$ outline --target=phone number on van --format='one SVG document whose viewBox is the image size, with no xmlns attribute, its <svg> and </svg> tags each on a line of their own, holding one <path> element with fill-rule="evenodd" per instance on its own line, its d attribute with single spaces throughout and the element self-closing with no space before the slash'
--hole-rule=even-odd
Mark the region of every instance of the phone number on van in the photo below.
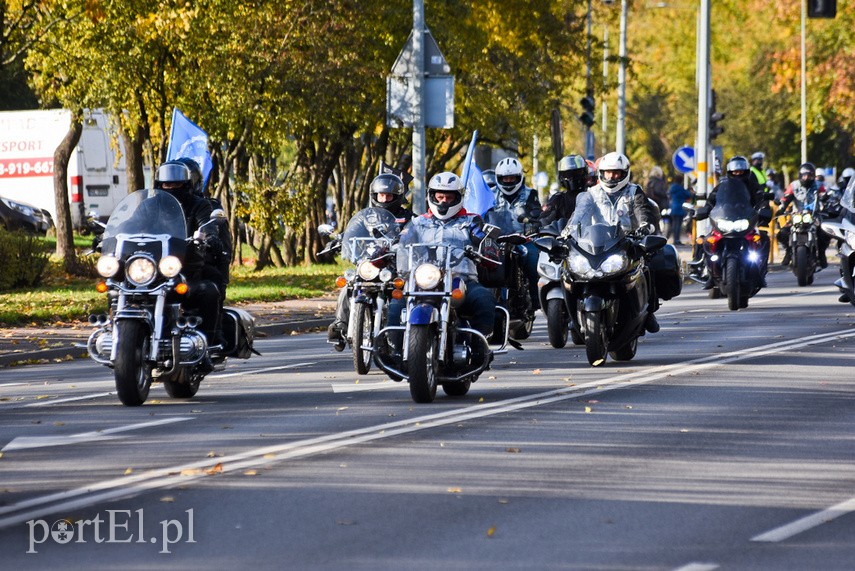
<svg viewBox="0 0 855 571">
<path fill-rule="evenodd" d="M 53 159 L 24 159 L 22 160 L 0 160 L 0 177 L 51 176 L 53 172 Z"/>
</svg>

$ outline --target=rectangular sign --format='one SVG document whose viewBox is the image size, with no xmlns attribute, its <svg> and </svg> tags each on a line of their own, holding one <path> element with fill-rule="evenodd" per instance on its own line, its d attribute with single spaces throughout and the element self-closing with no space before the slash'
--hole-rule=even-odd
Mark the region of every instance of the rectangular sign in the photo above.
<svg viewBox="0 0 855 571">
<path fill-rule="evenodd" d="M 0 159 L 0 178 L 31 177 L 51 177 L 53 173 L 54 160 L 51 156 L 50 158 L 31 158 L 9 159 Z"/>
</svg>

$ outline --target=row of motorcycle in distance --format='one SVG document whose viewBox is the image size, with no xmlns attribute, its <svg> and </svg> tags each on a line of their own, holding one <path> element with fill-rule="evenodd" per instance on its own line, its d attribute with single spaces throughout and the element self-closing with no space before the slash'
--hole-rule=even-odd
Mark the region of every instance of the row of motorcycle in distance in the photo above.
<svg viewBox="0 0 855 571">
<path fill-rule="evenodd" d="M 619 362 L 633 359 L 656 298 L 667 300 L 680 294 L 683 279 L 675 249 L 661 236 L 625 233 L 618 224 L 597 223 L 544 227 L 534 235 L 501 235 L 498 228 L 487 225 L 483 230 L 502 248 L 497 270 L 482 276 L 482 282 L 493 288 L 497 304 L 494 332 L 488 337 L 470 326 L 456 311 L 465 294 L 465 283 L 452 271 L 462 255 L 484 262 L 485 253 L 471 248 L 460 249 L 443 244 L 406 244 L 399 255 L 392 250 L 400 231 L 393 215 L 382 209 L 368 208 L 355 215 L 341 235 L 334 235 L 331 228 L 318 229 L 333 238 L 326 251 L 341 248 L 342 256 L 353 264 L 337 285 L 347 288 L 350 310 L 345 339 L 352 349 L 355 369 L 363 375 L 375 364 L 394 380 L 408 381 L 414 402 L 433 402 L 439 386 L 448 396 L 464 396 L 495 356 L 515 347 L 531 333 L 534 316 L 528 301 L 528 284 L 520 263 L 522 244 L 531 241 L 539 248 L 540 300 L 551 346 L 583 345 L 590 365 L 600 366 L 610 357 Z M 237 308 L 223 308 L 221 319 L 225 342 L 212 346 L 200 331 L 201 319 L 180 304 L 188 286 L 181 269 L 189 247 L 204 248 L 206 232 L 216 233 L 216 225 L 225 223 L 222 211 L 214 211 L 209 223 L 189 237 L 180 204 L 169 193 L 142 189 L 127 196 L 115 209 L 103 231 L 98 271 L 104 278 L 97 288 L 108 297 L 109 312 L 89 318 L 96 327 L 87 343 L 91 358 L 113 369 L 118 396 L 123 404 L 134 407 L 146 402 L 152 382 L 162 382 L 171 397 L 191 398 L 211 367 L 222 368 L 228 357 L 247 359 L 254 353 L 254 319 Z M 712 281 L 711 297 L 726 296 L 730 309 L 742 309 L 763 285 L 764 242 L 757 228 L 758 216 L 741 194 L 722 188 L 709 216 L 713 228 L 703 241 L 703 271 Z M 841 198 L 839 218 L 822 222 L 822 230 L 838 239 L 842 277 L 836 282 L 845 300 L 855 305 L 855 184 L 850 184 Z M 811 284 L 817 265 L 818 204 L 802 203 L 792 213 L 791 247 L 798 284 Z M 406 303 L 401 326 L 388 326 L 388 304 L 396 297 Z M 592 208 L 592 214 L 579 219 L 596 220 L 593 203 L 582 194 L 576 209 Z M 406 260 L 404 271 L 398 273 L 397 257 Z"/>
</svg>

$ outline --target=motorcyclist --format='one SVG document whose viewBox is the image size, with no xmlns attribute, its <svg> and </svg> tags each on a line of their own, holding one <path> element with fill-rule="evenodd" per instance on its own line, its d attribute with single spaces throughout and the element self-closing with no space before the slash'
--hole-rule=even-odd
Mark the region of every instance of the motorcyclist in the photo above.
<svg viewBox="0 0 855 571">
<path fill-rule="evenodd" d="M 630 182 L 631 169 L 629 160 L 623 153 L 611 152 L 603 156 L 598 162 L 598 177 L 599 183 L 588 190 L 605 220 L 617 220 L 626 233 L 635 232 L 645 235 L 653 234 L 657 231 L 659 219 L 656 207 L 647 197 L 639 185 Z M 645 324 L 646 331 L 653 333 L 659 331 L 660 327 L 654 313 L 658 307 L 658 301 L 653 284 L 654 280 L 649 279 L 651 295 L 649 301 L 651 310 Z"/>
<path fill-rule="evenodd" d="M 480 216 L 466 212 L 462 205 L 465 189 L 460 178 L 452 172 L 441 172 L 430 179 L 427 192 L 429 212 L 414 218 L 405 226 L 400 237 L 399 246 L 415 243 L 441 243 L 464 250 L 468 244 L 477 248 L 485 238 L 481 230 L 483 222 Z M 465 297 L 457 310 L 460 316 L 467 318 L 472 327 L 488 337 L 492 334 L 494 325 L 495 301 L 491 291 L 479 283 L 476 263 L 468 257 L 462 256 L 452 271 L 463 279 L 466 285 Z M 388 312 L 389 326 L 401 325 L 401 313 L 405 306 L 404 299 L 390 301 Z M 398 268 L 404 270 L 407 262 L 405 247 L 398 250 Z M 495 248 L 490 248 L 485 252 L 490 258 L 495 259 Z M 400 336 L 390 336 L 394 343 L 400 343 Z M 475 343 L 476 352 L 482 345 Z"/>
<path fill-rule="evenodd" d="M 841 175 L 838 180 L 838 185 L 840 190 L 843 191 L 846 189 L 855 173 L 855 169 L 851 167 L 847 167 L 842 171 Z"/>
<path fill-rule="evenodd" d="M 810 205 L 814 203 L 818 194 L 818 202 L 820 207 L 825 199 L 825 188 L 816 178 L 817 168 L 811 163 L 804 163 L 799 168 L 798 179 L 790 183 L 780 201 L 779 213 L 783 214 L 793 202 L 798 201 L 804 205 Z M 790 247 L 791 223 L 789 223 L 780 229 L 777 236 L 779 243 L 785 250 L 785 255 L 782 261 L 782 266 L 786 267 L 790 264 L 792 255 Z M 817 231 L 819 263 L 822 268 L 826 268 L 828 264 L 825 251 L 831 239 L 825 232 Z M 819 212 L 814 212 L 814 217 L 819 216 Z"/>
<path fill-rule="evenodd" d="M 193 242 L 188 248 L 184 266 L 185 277 L 189 288 L 183 299 L 182 304 L 186 309 L 195 310 L 202 319 L 201 330 L 211 346 L 225 343 L 219 328 L 219 312 L 221 293 L 216 283 L 223 283 L 224 279 L 220 274 L 214 254 L 224 248 L 215 232 L 205 235 L 203 244 L 197 248 Z M 213 210 L 209 201 L 195 194 L 193 188 L 190 169 L 180 161 L 169 161 L 159 166 L 155 174 L 154 187 L 168 193 L 177 199 L 183 210 L 187 227 L 188 236 L 192 236 L 203 225 L 209 221 Z M 200 365 L 204 372 L 209 372 L 214 368 L 210 359 L 207 355 Z"/>
<path fill-rule="evenodd" d="M 541 206 L 537 192 L 525 185 L 522 166 L 518 159 L 510 157 L 500 160 L 496 166 L 497 188 L 495 195 L 495 206 L 485 214 L 487 222 L 497 225 L 505 234 L 516 233 L 528 234 L 532 231 L 541 212 Z M 530 296 L 533 310 L 537 310 L 540 306 L 537 283 L 539 278 L 537 267 L 539 252 L 532 242 L 523 245 L 526 253 L 521 266 L 528 280 Z"/>
<path fill-rule="evenodd" d="M 383 173 L 374 178 L 369 187 L 369 207 L 386 209 L 395 216 L 397 224 L 402 227 L 412 219 L 413 213 L 406 202 L 406 191 L 404 183 L 399 176 L 389 173 Z M 350 291 L 349 287 L 343 287 L 339 294 L 334 322 L 328 327 L 328 341 L 334 344 L 334 348 L 338 351 L 343 351 L 346 344 L 344 334 L 347 329 L 350 311 L 350 305 L 349 301 Z"/>
<path fill-rule="evenodd" d="M 482 177 L 485 182 L 487 186 L 491 191 L 495 193 L 496 188 L 497 184 L 496 179 L 496 174 L 494 169 L 489 169 L 482 171 Z"/>
<path fill-rule="evenodd" d="M 750 170 L 758 185 L 763 186 L 767 186 L 768 180 L 763 168 L 763 163 L 765 159 L 764 153 L 758 151 L 751 155 L 751 163 Z"/>
<path fill-rule="evenodd" d="M 580 155 L 567 155 L 559 161 L 557 170 L 559 186 L 558 191 L 549 197 L 540 219 L 541 224 L 546 225 L 557 221 L 559 226 L 563 226 L 570 218 L 574 210 L 578 194 L 587 190 L 588 165 Z"/>
</svg>

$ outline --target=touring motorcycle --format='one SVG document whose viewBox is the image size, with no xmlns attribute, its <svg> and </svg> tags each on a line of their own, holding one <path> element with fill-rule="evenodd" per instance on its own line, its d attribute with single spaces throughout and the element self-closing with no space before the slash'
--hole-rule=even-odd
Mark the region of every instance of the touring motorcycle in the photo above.
<svg viewBox="0 0 855 571">
<path fill-rule="evenodd" d="M 221 365 L 227 357 L 246 359 L 254 352 L 254 319 L 248 312 L 235 308 L 224 308 L 221 316 L 224 345 L 211 346 L 199 328 L 202 319 L 183 308 L 181 302 L 189 287 L 182 272 L 189 248 L 204 249 L 208 229 L 213 234 L 224 217 L 223 210 L 214 210 L 210 221 L 188 238 L 185 219 L 180 203 L 165 191 L 145 189 L 134 192 L 121 201 L 110 217 L 103 232 L 97 270 L 105 280 L 98 284 L 97 290 L 108 295 L 109 313 L 90 316 L 90 322 L 98 327 L 89 337 L 87 345 L 91 359 L 113 369 L 118 398 L 126 406 L 138 406 L 146 402 L 152 382 L 162 382 L 169 396 L 187 399 L 195 395 L 206 374 L 200 365 L 207 356 L 216 365 Z"/>
</svg>

